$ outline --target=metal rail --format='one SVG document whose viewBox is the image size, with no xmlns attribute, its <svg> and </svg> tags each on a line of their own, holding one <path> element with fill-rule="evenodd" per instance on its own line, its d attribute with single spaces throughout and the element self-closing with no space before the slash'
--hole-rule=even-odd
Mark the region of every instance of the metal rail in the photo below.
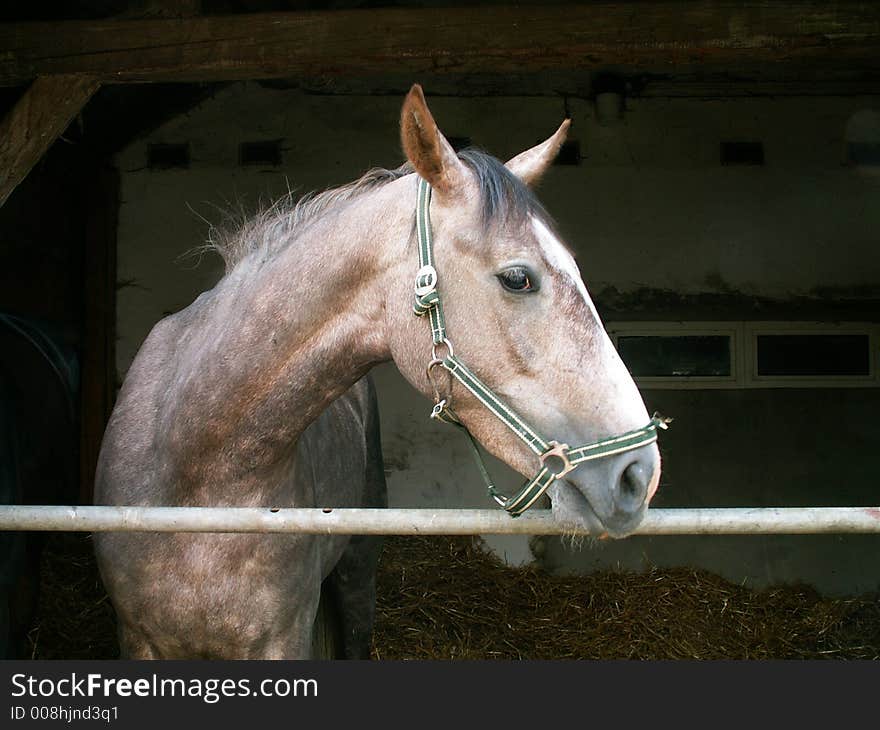
<svg viewBox="0 0 880 730">
<path fill-rule="evenodd" d="M 99 506 L 28 506 L 2 505 L 0 509 L 0 530 L 79 531 L 273 533 L 429 535 L 508 534 L 548 535 L 555 534 L 589 534 L 585 531 L 575 531 L 556 522 L 548 510 L 537 510 L 514 519 L 504 512 L 496 510 L 463 509 L 239 508 Z M 634 534 L 643 535 L 774 534 L 880 533 L 880 507 L 806 507 L 790 508 L 764 507 L 757 508 L 652 509 Z"/>
</svg>

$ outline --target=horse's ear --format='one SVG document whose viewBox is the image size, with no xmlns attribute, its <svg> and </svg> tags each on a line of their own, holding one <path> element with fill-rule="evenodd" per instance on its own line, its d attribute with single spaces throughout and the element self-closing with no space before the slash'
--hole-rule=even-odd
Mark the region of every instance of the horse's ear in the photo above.
<svg viewBox="0 0 880 730">
<path fill-rule="evenodd" d="M 526 184 L 532 186 L 538 182 L 548 167 L 552 164 L 566 138 L 570 124 L 570 119 L 565 119 L 557 131 L 547 140 L 517 155 L 506 163 L 506 167 Z"/>
<path fill-rule="evenodd" d="M 460 191 L 466 179 L 465 169 L 452 147 L 439 130 L 427 105 L 421 86 L 415 83 L 412 87 L 404 101 L 401 113 L 401 139 L 404 152 L 417 173 L 430 184 L 439 196 L 452 196 L 456 191 Z"/>
</svg>

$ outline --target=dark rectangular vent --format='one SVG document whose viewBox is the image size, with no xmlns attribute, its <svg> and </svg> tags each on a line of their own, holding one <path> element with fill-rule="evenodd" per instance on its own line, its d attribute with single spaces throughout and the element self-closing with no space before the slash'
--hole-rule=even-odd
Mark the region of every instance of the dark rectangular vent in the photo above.
<svg viewBox="0 0 880 730">
<path fill-rule="evenodd" d="M 456 152 L 469 147 L 472 146 L 472 138 L 465 136 L 448 136 L 447 140 Z"/>
<path fill-rule="evenodd" d="M 847 145 L 848 159 L 851 164 L 862 166 L 880 166 L 880 143 L 867 143 L 849 142 Z"/>
<path fill-rule="evenodd" d="M 759 166 L 764 165 L 765 161 L 763 142 L 754 142 L 735 141 L 731 142 L 721 142 L 720 153 L 721 164 L 726 166 L 741 165 L 755 165 Z"/>
<path fill-rule="evenodd" d="M 579 141 L 572 140 L 563 143 L 553 164 L 560 165 L 572 165 L 576 166 L 580 164 L 581 159 Z"/>
<path fill-rule="evenodd" d="M 281 140 L 267 140 L 263 141 L 242 142 L 239 147 L 239 161 L 241 166 L 264 166 L 277 167 L 281 165 L 282 161 L 282 157 Z"/>
<path fill-rule="evenodd" d="M 147 150 L 147 164 L 150 169 L 185 169 L 189 167 L 190 163 L 190 149 L 188 143 L 167 144 L 161 143 L 149 144 Z"/>
<path fill-rule="evenodd" d="M 793 334 L 771 335 L 757 335 L 757 376 L 795 377 L 866 376 L 870 374 L 870 337 L 866 334 Z"/>
</svg>

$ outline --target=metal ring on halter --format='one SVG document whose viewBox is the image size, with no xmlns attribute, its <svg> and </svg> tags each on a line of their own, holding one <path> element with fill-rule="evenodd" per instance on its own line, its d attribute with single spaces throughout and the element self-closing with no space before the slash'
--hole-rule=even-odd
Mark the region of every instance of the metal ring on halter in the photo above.
<svg viewBox="0 0 880 730">
<path fill-rule="evenodd" d="M 435 403 L 429 418 L 435 419 L 439 419 L 445 408 L 447 408 L 447 399 L 442 399 Z"/>
<path fill-rule="evenodd" d="M 447 357 L 451 357 L 454 356 L 454 351 L 452 343 L 448 338 L 444 337 L 440 342 L 436 343 L 432 346 L 432 363 L 435 361 L 443 362 L 444 358 L 437 357 L 437 349 L 440 344 L 447 348 Z"/>
<path fill-rule="evenodd" d="M 415 279 L 415 294 L 420 297 L 425 296 L 435 290 L 438 279 L 438 275 L 436 269 L 430 265 L 424 265 L 417 271 Z M 419 283 L 424 277 L 425 283 Z"/>
<path fill-rule="evenodd" d="M 560 479 L 573 470 L 577 466 L 571 464 L 568 454 L 570 448 L 567 444 L 552 440 L 548 442 L 551 448 L 539 456 L 542 465 L 553 473 L 555 479 Z M 559 472 L 555 472 L 545 461 L 550 457 L 555 457 L 559 459 L 563 462 L 562 468 Z"/>
<path fill-rule="evenodd" d="M 433 390 L 435 404 L 439 403 L 441 400 L 440 390 L 433 375 L 433 369 L 438 366 L 443 367 L 443 361 L 437 358 L 433 358 L 427 366 L 426 371 L 428 380 Z M 442 399 L 444 403 L 448 403 L 451 398 Z M 451 381 L 450 383 L 450 390 L 451 388 Z"/>
</svg>

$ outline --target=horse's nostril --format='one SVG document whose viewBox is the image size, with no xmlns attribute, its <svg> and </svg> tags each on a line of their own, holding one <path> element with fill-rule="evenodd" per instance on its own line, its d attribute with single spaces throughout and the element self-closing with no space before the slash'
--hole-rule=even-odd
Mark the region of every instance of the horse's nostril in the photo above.
<svg viewBox="0 0 880 730">
<path fill-rule="evenodd" d="M 617 511 L 624 512 L 633 512 L 639 509 L 646 499 L 650 477 L 649 470 L 641 463 L 637 461 L 630 464 L 622 473 L 614 501 Z"/>
</svg>

